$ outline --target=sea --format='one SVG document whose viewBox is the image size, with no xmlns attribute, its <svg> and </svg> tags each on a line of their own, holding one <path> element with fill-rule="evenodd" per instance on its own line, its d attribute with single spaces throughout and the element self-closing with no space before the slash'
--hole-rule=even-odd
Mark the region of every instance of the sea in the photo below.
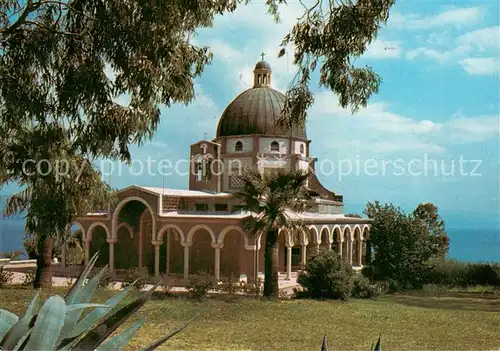
<svg viewBox="0 0 500 351">
<path fill-rule="evenodd" d="M 447 228 L 447 232 L 450 238 L 450 248 L 448 256 L 457 260 L 475 262 L 500 262 L 500 231 L 498 228 L 486 229 L 478 229 L 472 228 L 468 229 L 460 228 Z M 24 230 L 24 221 L 21 219 L 10 219 L 0 218 L 0 252 L 11 251 L 18 250 L 24 252 L 23 244 Z"/>
</svg>

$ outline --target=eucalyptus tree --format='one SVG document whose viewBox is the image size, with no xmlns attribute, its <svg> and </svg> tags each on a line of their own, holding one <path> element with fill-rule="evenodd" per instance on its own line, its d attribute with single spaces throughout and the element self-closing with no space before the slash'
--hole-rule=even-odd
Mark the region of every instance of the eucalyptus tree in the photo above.
<svg viewBox="0 0 500 351">
<path fill-rule="evenodd" d="M 129 145 L 145 143 L 154 133 L 160 120 L 159 104 L 189 103 L 194 97 L 194 79 L 199 76 L 212 57 L 208 47 L 193 45 L 191 39 L 198 28 L 211 26 L 216 15 L 229 13 L 249 2 L 244 0 L 171 0 L 167 1 L 111 0 L 0 0 L 0 188 L 11 181 L 25 190 L 10 199 L 7 210 L 9 214 L 26 210 L 28 219 L 26 229 L 37 236 L 44 259 L 37 272 L 36 284 L 50 285 L 49 249 L 52 237 L 65 234 L 64 228 L 81 211 L 91 207 L 100 207 L 109 200 L 109 188 L 86 160 L 97 158 L 111 158 L 130 163 Z M 295 62 L 300 70 L 286 95 L 287 99 L 280 123 L 295 125 L 304 123 L 307 109 L 313 101 L 309 85 L 313 71 L 320 66 L 320 83 L 338 94 L 341 105 L 355 110 L 367 102 L 372 93 L 377 91 L 381 79 L 369 68 L 357 68 L 351 62 L 362 54 L 388 16 L 388 12 L 395 0 L 319 0 L 304 8 L 304 14 L 283 41 L 283 48 L 293 43 Z M 279 9 L 287 4 L 285 0 L 267 0 L 265 7 L 279 20 Z M 67 177 L 60 177 L 54 166 L 68 161 L 74 168 Z M 121 106 L 116 99 L 123 94 L 130 95 L 130 103 Z M 34 161 L 27 169 L 26 161 Z"/>
<path fill-rule="evenodd" d="M 265 269 L 264 290 L 263 294 L 267 298 L 273 299 L 279 297 L 278 274 L 279 250 L 279 232 L 284 230 L 296 237 L 300 235 L 306 229 L 298 215 L 307 209 L 307 202 L 310 198 L 309 192 L 306 188 L 306 182 L 309 176 L 308 174 L 297 170 L 291 170 L 279 169 L 274 172 L 261 172 L 257 169 L 252 168 L 245 171 L 240 177 L 243 182 L 243 190 L 237 194 L 243 201 L 239 208 L 251 214 L 244 222 L 245 229 L 253 238 L 264 238 L 264 261 Z"/>
</svg>

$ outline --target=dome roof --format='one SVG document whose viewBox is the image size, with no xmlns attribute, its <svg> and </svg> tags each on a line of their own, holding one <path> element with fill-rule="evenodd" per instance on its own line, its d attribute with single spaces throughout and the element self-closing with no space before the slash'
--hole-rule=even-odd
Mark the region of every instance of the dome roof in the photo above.
<svg viewBox="0 0 500 351">
<path fill-rule="evenodd" d="M 261 61 L 256 64 L 255 69 L 264 69 L 271 70 L 270 64 L 265 61 Z"/>
<path fill-rule="evenodd" d="M 306 139 L 306 135 L 305 128 L 295 128 L 292 130 L 286 130 L 275 125 L 279 118 L 285 102 L 285 95 L 267 86 L 265 87 L 256 87 L 246 90 L 238 96 L 227 106 L 220 119 L 217 130 L 217 137 L 255 134 L 279 136 L 291 136 Z"/>
</svg>

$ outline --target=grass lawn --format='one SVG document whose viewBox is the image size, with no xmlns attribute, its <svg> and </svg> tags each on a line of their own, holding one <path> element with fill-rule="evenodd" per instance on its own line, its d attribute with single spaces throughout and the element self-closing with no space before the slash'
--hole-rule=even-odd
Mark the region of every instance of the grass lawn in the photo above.
<svg viewBox="0 0 500 351">
<path fill-rule="evenodd" d="M 322 337 L 326 331 L 329 350 L 368 350 L 372 341 L 382 332 L 382 350 L 500 350 L 500 295 L 467 293 L 413 293 L 411 294 L 388 295 L 372 300 L 351 300 L 346 303 L 335 301 L 321 301 L 293 300 L 276 303 L 245 299 L 241 299 L 231 302 L 213 298 L 201 303 L 178 298 L 152 300 L 141 309 L 139 316 L 148 318 L 146 323 L 136 336 L 129 350 L 135 350 L 166 334 L 167 330 L 196 313 L 200 313 L 197 319 L 182 332 L 166 343 L 161 349 L 216 350 L 320 350 Z M 34 292 L 28 289 L 0 289 L 0 307 L 19 314 L 23 313 Z M 103 300 L 110 293 L 100 292 L 96 300 Z M 64 294 L 61 290 L 52 293 Z"/>
</svg>

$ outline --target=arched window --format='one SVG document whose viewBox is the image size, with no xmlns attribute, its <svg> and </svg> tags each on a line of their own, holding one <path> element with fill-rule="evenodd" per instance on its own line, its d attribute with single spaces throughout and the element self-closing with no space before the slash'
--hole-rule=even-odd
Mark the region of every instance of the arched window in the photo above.
<svg viewBox="0 0 500 351">
<path fill-rule="evenodd" d="M 270 146 L 271 152 L 278 152 L 280 151 L 280 147 L 278 142 L 277 141 L 273 141 Z"/>
<path fill-rule="evenodd" d="M 243 150 L 243 145 L 241 141 L 237 141 L 235 145 L 235 151 L 238 152 Z"/>
<path fill-rule="evenodd" d="M 300 153 L 303 154 L 304 154 L 304 144 L 301 144 L 300 147 Z"/>
</svg>

